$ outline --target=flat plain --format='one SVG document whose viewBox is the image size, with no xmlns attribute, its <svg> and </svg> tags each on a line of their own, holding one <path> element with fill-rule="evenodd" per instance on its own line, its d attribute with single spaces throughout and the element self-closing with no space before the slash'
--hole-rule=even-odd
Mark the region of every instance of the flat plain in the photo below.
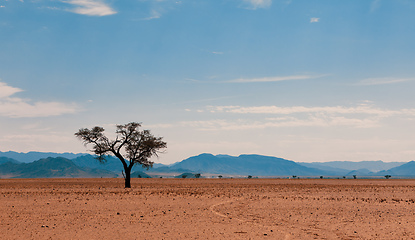
<svg viewBox="0 0 415 240">
<path fill-rule="evenodd" d="M 132 179 L 132 189 L 123 189 L 123 179 L 71 179 L 0 179 L 0 239 L 7 239 L 415 239 L 415 180 L 377 179 L 201 179 Z"/>
</svg>

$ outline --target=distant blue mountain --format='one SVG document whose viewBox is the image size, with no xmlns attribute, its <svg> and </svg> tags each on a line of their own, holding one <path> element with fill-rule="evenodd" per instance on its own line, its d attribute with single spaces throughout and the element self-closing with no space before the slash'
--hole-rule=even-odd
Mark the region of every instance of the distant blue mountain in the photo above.
<svg viewBox="0 0 415 240">
<path fill-rule="evenodd" d="M 258 155 L 241 155 L 237 157 L 226 155 L 216 155 L 218 156 L 206 153 L 191 157 L 180 162 L 172 165 L 170 169 L 188 169 L 194 172 L 206 173 L 223 174 L 245 175 L 266 176 L 290 176 L 294 175 L 299 176 L 306 176 L 329 175 L 329 172 L 313 168 L 309 168 L 301 165 L 289 160 L 274 157 Z"/>
<path fill-rule="evenodd" d="M 415 161 L 411 161 L 400 166 L 392 168 L 388 170 L 380 171 L 375 174 L 377 176 L 391 175 L 392 176 L 415 176 Z"/>
<path fill-rule="evenodd" d="M 162 175 L 166 173 L 203 173 L 237 175 L 266 176 L 349 176 L 353 175 L 364 176 L 382 176 L 386 175 L 399 176 L 415 176 L 415 162 L 406 163 L 402 162 L 362 161 L 364 162 L 328 162 L 298 163 L 281 158 L 253 154 L 249 155 L 232 156 L 228 155 L 214 155 L 207 153 L 191 157 L 171 165 L 156 164 L 148 170 L 136 165 L 133 170 L 135 176 L 148 177 L 148 173 L 158 174 Z M 0 176 L 3 173 L 10 176 L 25 177 L 37 177 L 42 175 L 43 177 L 88 176 L 94 176 L 94 170 L 97 175 L 111 172 L 121 176 L 123 167 L 119 159 L 111 156 L 106 157 L 106 163 L 101 163 L 96 159 L 94 155 L 87 154 L 34 152 L 22 153 L 8 151 L 10 152 L 0 152 Z M 48 165 L 53 171 L 48 171 L 46 166 L 39 165 L 45 159 L 61 159 L 61 163 L 50 164 Z M 74 170 L 74 164 L 79 170 Z M 29 171 L 23 171 L 22 166 Z M 66 160 L 71 159 L 70 164 Z M 65 167 L 61 164 L 69 164 Z M 37 172 L 36 168 L 42 169 Z M 57 166 L 62 168 L 56 169 Z"/>
<path fill-rule="evenodd" d="M 357 162 L 343 161 L 333 161 L 329 162 L 322 162 L 302 163 L 298 163 L 300 164 L 309 167 L 317 168 L 327 170 L 331 168 L 332 168 L 333 171 L 338 171 L 340 172 L 346 170 L 347 172 L 343 174 L 345 174 L 351 171 L 361 169 L 367 169 L 372 172 L 376 172 L 396 167 L 406 163 L 407 162 L 394 162 L 372 161 L 361 161 Z"/>
<path fill-rule="evenodd" d="M 152 177 L 147 174 L 141 171 L 136 171 L 131 173 L 131 178 L 150 178 Z"/>
<path fill-rule="evenodd" d="M 325 164 L 317 163 L 308 163 L 300 162 L 297 164 L 299 164 L 306 167 L 319 169 L 331 173 L 331 175 L 337 175 L 342 176 L 347 175 L 350 171 L 351 170 L 339 168 L 323 165 Z"/>
<path fill-rule="evenodd" d="M 9 162 L 17 164 L 22 163 L 14 159 L 6 157 L 0 157 L 0 164 L 6 163 Z"/>
<path fill-rule="evenodd" d="M 344 175 L 349 176 L 354 176 L 352 175 L 361 176 L 372 176 L 377 174 L 367 169 L 357 169 L 359 170 L 354 170 Z"/>
<path fill-rule="evenodd" d="M 71 159 L 77 166 L 84 167 L 100 169 L 102 169 L 118 173 L 120 173 L 124 170 L 122 164 L 119 159 L 115 158 L 116 157 L 109 156 L 105 158 L 107 160 L 103 163 L 99 162 L 94 155 L 87 154 L 87 155 L 80 156 L 73 159 Z"/>
<path fill-rule="evenodd" d="M 20 162 L 27 163 L 35 161 L 41 159 L 51 157 L 57 158 L 55 157 L 61 157 L 69 159 L 72 159 L 80 156 L 87 155 L 84 153 L 77 153 L 79 154 L 71 153 L 63 153 L 43 152 L 33 152 L 23 153 L 11 151 L 5 152 L 1 152 L 0 150 L 0 157 L 5 157 L 10 158 L 16 160 Z"/>
<path fill-rule="evenodd" d="M 0 164 L 0 176 L 10 178 L 67 178 L 69 177 L 74 178 L 89 177 L 87 178 L 98 177 L 117 177 L 117 174 L 106 170 L 98 169 L 93 169 L 85 167 L 80 167 L 74 164 L 71 160 L 64 158 L 59 157 L 57 158 L 50 158 L 41 159 L 30 163 L 21 163 L 17 164 L 12 162 L 7 162 L 3 164 Z"/>
</svg>

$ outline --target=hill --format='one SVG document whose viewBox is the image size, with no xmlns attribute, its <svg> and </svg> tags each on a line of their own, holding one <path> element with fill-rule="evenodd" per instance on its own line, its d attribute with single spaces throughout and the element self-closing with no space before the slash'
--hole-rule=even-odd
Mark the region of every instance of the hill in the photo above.
<svg viewBox="0 0 415 240">
<path fill-rule="evenodd" d="M 131 178 L 151 178 L 151 176 L 141 171 L 136 171 L 131 173 Z"/>
<path fill-rule="evenodd" d="M 375 173 L 367 169 L 357 169 L 359 170 L 354 170 L 346 174 L 346 176 L 351 176 L 355 175 L 360 177 L 361 176 L 371 176 L 375 175 Z"/>
<path fill-rule="evenodd" d="M 258 155 L 241 155 L 237 157 L 226 155 L 214 155 L 205 153 L 197 156 L 191 157 L 180 162 L 172 165 L 170 169 L 188 169 L 194 172 L 220 174 L 249 175 L 262 176 L 290 176 L 294 175 L 301 176 L 329 175 L 327 171 L 306 167 L 291 161 L 280 158 Z"/>
<path fill-rule="evenodd" d="M 6 157 L 0 157 L 0 164 L 3 164 L 9 162 L 18 164 L 19 163 L 21 162 L 17 161 L 14 159 Z"/>
<path fill-rule="evenodd" d="M 336 171 L 341 171 L 346 169 L 347 173 L 354 170 L 362 169 L 366 169 L 372 172 L 376 172 L 389 169 L 392 168 L 405 164 L 405 162 L 394 162 L 372 161 L 362 161 L 358 162 L 342 161 L 333 161 L 329 162 L 322 162 L 302 163 L 298 163 L 305 166 L 310 167 L 322 169 L 328 170 L 326 169 L 331 168 Z"/>
<path fill-rule="evenodd" d="M 114 177 L 118 176 L 115 173 L 104 170 L 99 169 L 83 168 L 76 165 L 70 160 L 62 157 L 54 158 L 49 157 L 49 158 L 42 159 L 35 161 L 31 163 L 20 163 L 20 164 L 9 162 L 0 165 L 0 173 L 1 177 L 18 178 L 65 178 L 72 177 L 70 178 L 92 177 L 90 178 L 99 177 Z"/>
<path fill-rule="evenodd" d="M 0 150 L 0 157 L 5 157 L 10 158 L 16 160 L 20 162 L 27 163 L 35 161 L 41 159 L 51 157 L 57 158 L 55 157 L 61 157 L 69 159 L 72 159 L 83 155 L 87 155 L 84 153 L 77 153 L 79 154 L 71 153 L 63 153 L 43 152 L 34 152 L 34 151 L 26 153 L 14 152 L 15 151 L 1 152 Z"/>
<path fill-rule="evenodd" d="M 73 159 L 72 160 L 73 163 L 80 167 L 84 167 L 91 168 L 106 170 L 118 173 L 120 173 L 123 171 L 123 167 L 121 163 L 118 159 L 111 156 L 106 157 L 106 162 L 102 163 L 97 160 L 94 155 L 87 154 L 89 155 L 85 155 L 77 157 Z"/>
<path fill-rule="evenodd" d="M 374 175 L 379 176 L 389 175 L 394 176 L 415 176 L 415 161 L 411 161 L 400 166 L 392 168 L 388 170 L 378 172 Z"/>
<path fill-rule="evenodd" d="M 349 173 L 351 171 L 347 169 L 338 168 L 324 165 L 325 164 L 317 163 L 308 163 L 300 162 L 297 164 L 299 164 L 306 167 L 319 169 L 331 173 L 331 175 L 336 175 L 343 176 Z"/>
</svg>

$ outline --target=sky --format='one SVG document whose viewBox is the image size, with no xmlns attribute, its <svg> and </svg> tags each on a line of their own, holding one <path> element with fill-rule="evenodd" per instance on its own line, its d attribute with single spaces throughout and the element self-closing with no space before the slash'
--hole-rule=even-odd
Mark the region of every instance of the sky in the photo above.
<svg viewBox="0 0 415 240">
<path fill-rule="evenodd" d="M 203 153 L 238 155 L 243 154 L 258 154 L 279 157 L 299 162 L 352 161 L 415 161 L 415 1 L 407 0 L 141 0 L 0 0 L 0 151 L 14 151 L 69 152 L 80 153 L 89 151 L 73 134 L 81 128 L 104 127 L 109 137 L 114 137 L 115 125 L 139 121 L 156 136 L 163 137 L 168 146 L 165 152 L 153 161 L 168 164 Z"/>
</svg>

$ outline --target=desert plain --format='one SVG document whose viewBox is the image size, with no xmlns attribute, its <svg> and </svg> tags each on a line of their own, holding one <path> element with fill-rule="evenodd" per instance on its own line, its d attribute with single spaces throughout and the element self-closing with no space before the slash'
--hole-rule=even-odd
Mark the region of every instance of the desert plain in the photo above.
<svg viewBox="0 0 415 240">
<path fill-rule="evenodd" d="M 7 239 L 415 239 L 415 180 L 391 179 L 168 179 L 132 179 L 132 189 L 123 189 L 123 179 L 68 179 L 0 179 L 0 239 Z"/>
</svg>

